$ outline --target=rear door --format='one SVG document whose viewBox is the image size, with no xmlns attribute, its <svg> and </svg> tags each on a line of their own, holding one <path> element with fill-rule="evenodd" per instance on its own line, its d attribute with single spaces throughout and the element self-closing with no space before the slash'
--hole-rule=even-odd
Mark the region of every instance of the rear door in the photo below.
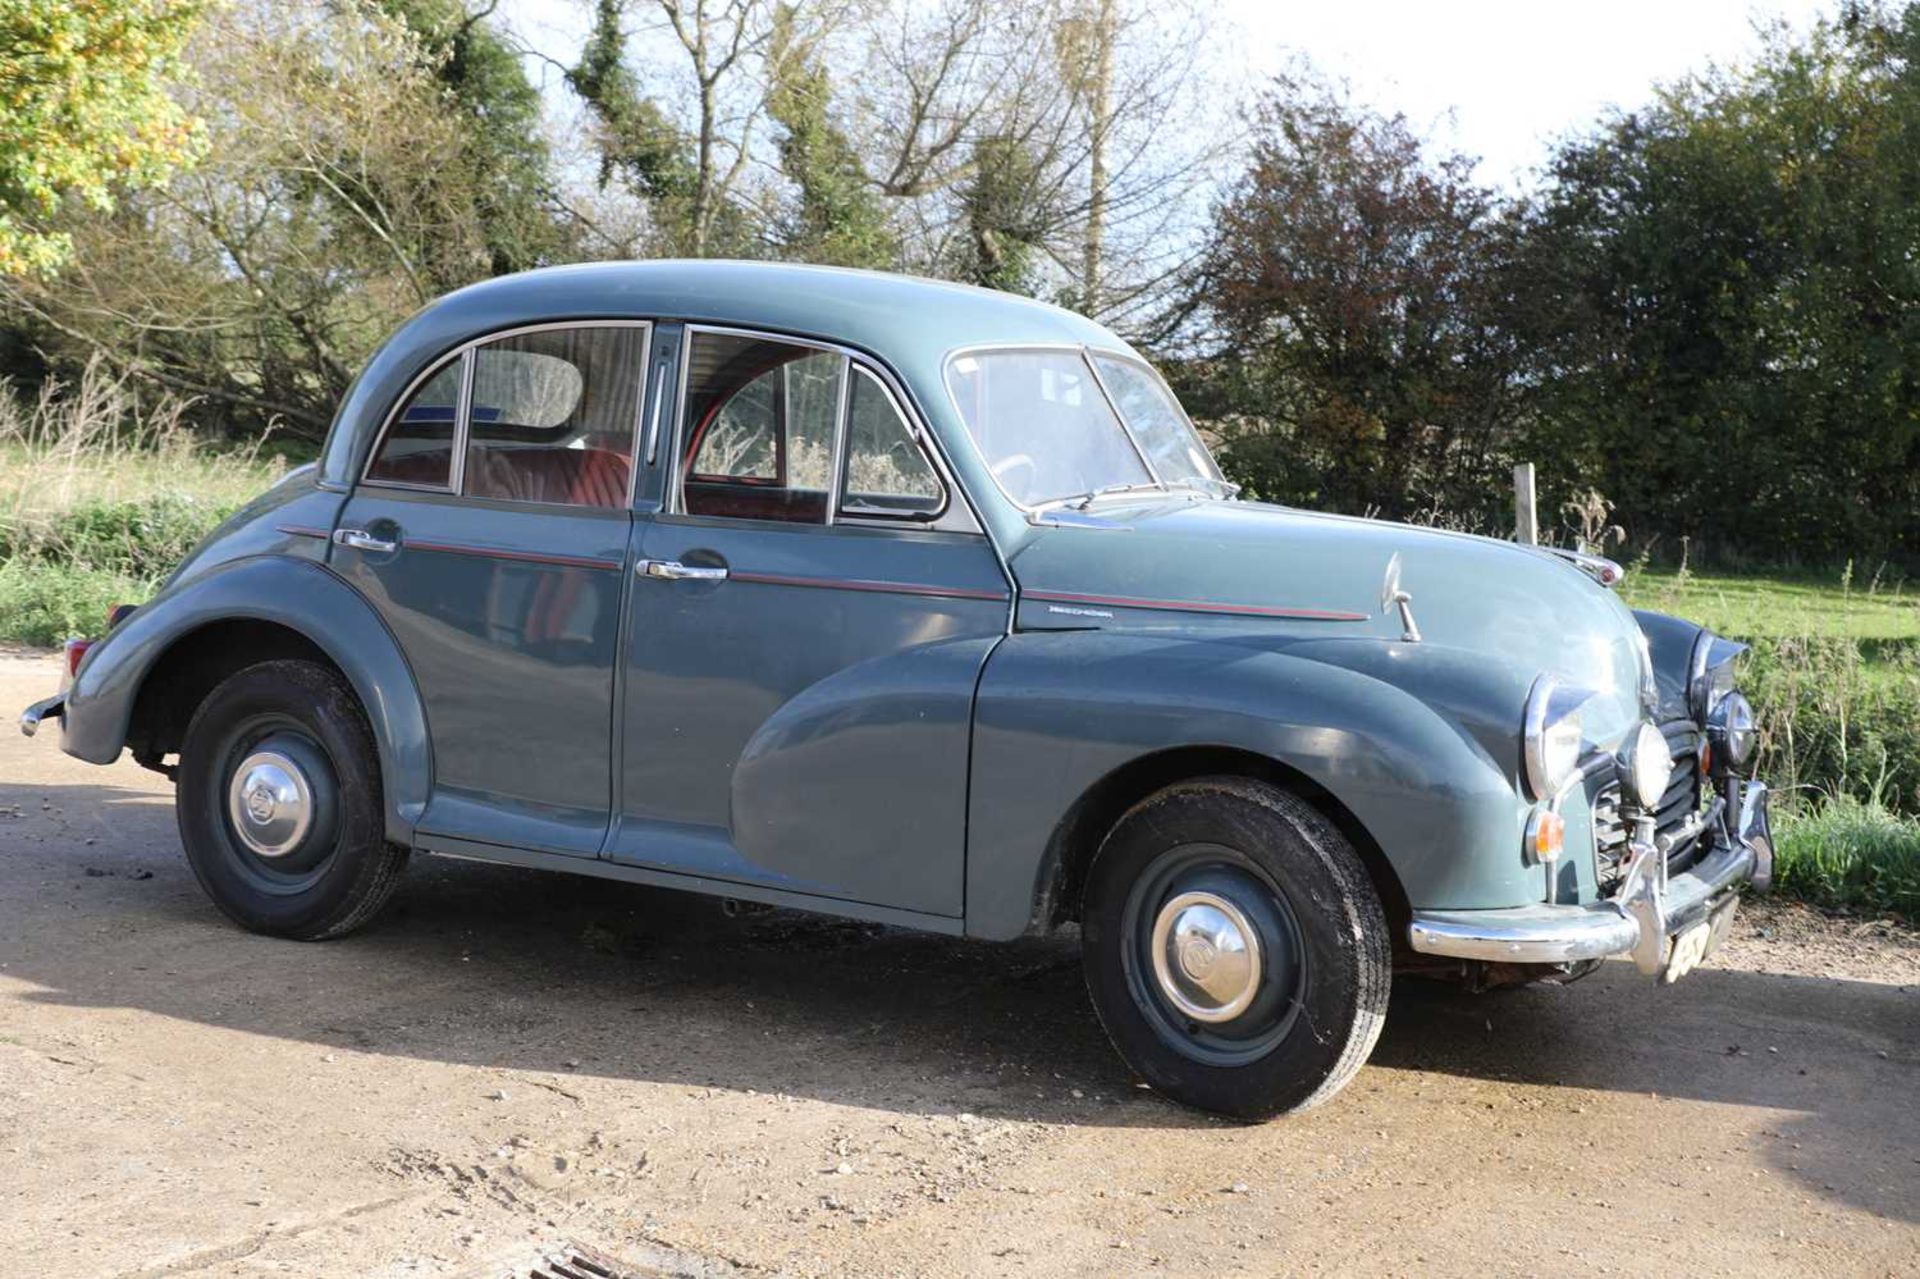
<svg viewBox="0 0 1920 1279">
<path fill-rule="evenodd" d="M 598 854 L 612 816 L 611 714 L 617 643 L 627 583 L 634 443 L 650 329 L 644 324 L 599 323 L 523 329 L 478 343 L 450 356 L 401 399 L 339 521 L 330 563 L 380 611 L 405 651 L 426 705 L 434 764 L 434 789 L 420 826 L 423 835 L 587 856 Z"/>
<path fill-rule="evenodd" d="M 608 852 L 619 862 L 935 915 L 961 916 L 971 707 L 980 667 L 1008 625 L 1008 587 L 997 557 L 885 375 L 837 350 L 783 338 L 688 326 L 679 425 L 664 509 L 640 528 L 625 686 L 620 818 Z"/>
</svg>

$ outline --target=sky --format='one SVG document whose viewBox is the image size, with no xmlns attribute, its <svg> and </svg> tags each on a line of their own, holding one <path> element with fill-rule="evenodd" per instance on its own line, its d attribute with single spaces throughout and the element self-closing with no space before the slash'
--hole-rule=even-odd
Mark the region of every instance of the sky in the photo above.
<svg viewBox="0 0 1920 1279">
<path fill-rule="evenodd" d="M 1517 190 L 1530 185 L 1553 139 L 1594 122 L 1609 106 L 1632 107 L 1646 100 L 1653 85 L 1717 63 L 1744 61 L 1759 48 L 1754 26 L 1783 18 L 1801 28 L 1838 0 L 1612 0 L 1607 5 L 1558 0 L 1212 0 L 1219 47 L 1244 60 L 1237 73 L 1264 77 L 1302 54 L 1323 73 L 1347 82 L 1357 102 L 1382 111 L 1404 113 L 1422 134 L 1449 148 L 1480 158 L 1479 180 Z M 563 62 L 572 63 L 589 22 L 585 0 L 505 0 L 499 12 L 526 43 Z"/>
<path fill-rule="evenodd" d="M 1783 18 L 1799 29 L 1836 6 L 1829 0 L 1615 0 L 1603 5 L 1568 0 L 1335 0 L 1218 0 L 1219 17 L 1240 27 L 1251 70 L 1260 75 L 1284 66 L 1288 50 L 1306 54 L 1320 70 L 1350 83 L 1355 100 L 1383 111 L 1404 113 L 1421 133 L 1480 160 L 1480 181 L 1511 187 L 1528 185 L 1554 139 L 1596 120 L 1609 106 L 1632 107 L 1648 99 L 1651 87 L 1714 63 L 1745 61 L 1760 48 L 1754 25 Z"/>
</svg>

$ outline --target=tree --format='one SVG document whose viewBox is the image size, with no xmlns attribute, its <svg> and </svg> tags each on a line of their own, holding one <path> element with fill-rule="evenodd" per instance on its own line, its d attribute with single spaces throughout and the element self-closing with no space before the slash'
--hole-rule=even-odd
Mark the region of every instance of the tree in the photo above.
<svg viewBox="0 0 1920 1279">
<path fill-rule="evenodd" d="M 617 182 L 647 205 L 660 252 L 772 255 L 958 276 L 1047 295 L 1116 320 L 1147 314 L 1181 259 L 1202 184 L 1226 137 L 1196 124 L 1207 83 L 1194 73 L 1204 47 L 1197 4 L 1147 5 L 1140 0 L 632 0 L 596 0 L 593 30 L 567 80 L 594 114 L 602 183 Z"/>
<path fill-rule="evenodd" d="M 381 0 L 380 7 L 416 32 L 423 66 L 434 74 L 464 118 L 465 173 L 459 182 L 471 194 L 489 254 L 488 272 L 496 275 L 526 269 L 563 256 L 569 246 L 546 196 L 551 158 L 542 134 L 542 105 L 538 89 L 530 82 L 519 54 L 490 23 L 498 0 L 470 10 L 466 0 Z"/>
<path fill-rule="evenodd" d="M 1617 116 L 1557 150 L 1548 187 L 1529 217 L 1526 295 L 1517 330 L 1533 358 L 1539 420 L 1531 447 L 1559 491 L 1590 484 L 1608 495 L 1637 541 L 1687 536 L 1731 555 L 1828 559 L 1909 551 L 1920 537 L 1920 170 L 1920 6 L 1853 5 L 1801 35 L 1776 27 L 1753 66 L 1718 70 L 1666 87 L 1646 109 Z"/>
<path fill-rule="evenodd" d="M 898 257 L 899 246 L 877 185 L 867 172 L 861 155 L 834 117 L 832 87 L 821 51 L 821 32 L 802 33 L 793 3 L 777 5 L 768 51 L 770 70 L 767 111 L 784 132 L 777 145 L 781 171 L 798 191 L 777 232 L 780 256 L 836 265 L 890 267 Z"/>
<path fill-rule="evenodd" d="M 1018 137 L 1001 135 L 982 138 L 973 145 L 971 176 L 961 196 L 967 234 L 959 274 L 966 282 L 1005 291 L 1027 293 L 1035 289 L 1035 263 L 1047 225 L 1045 208 L 1033 197 L 1039 184 L 1040 166 Z"/>
<path fill-rule="evenodd" d="M 338 399 L 368 353 L 406 316 L 446 289 L 487 275 L 493 260 L 477 202 L 467 184 L 469 124 L 413 31 L 373 8 L 309 0 L 212 10 L 185 50 L 194 74 L 184 105 L 208 122 L 205 159 L 154 190 L 127 196 L 114 210 L 68 209 L 58 229 L 72 236 L 74 259 L 59 281 L 16 277 L 2 292 L 10 312 L 34 325 L 54 359 L 77 364 L 97 355 L 117 369 L 203 401 L 208 419 L 252 435 L 273 421 L 311 441 L 324 433 Z"/>
<path fill-rule="evenodd" d="M 1203 69 L 1209 44 L 1203 6 L 1180 2 L 1150 6 L 1137 0 L 946 0 L 935 6 L 903 6 L 872 21 L 850 134 L 872 139 L 881 189 L 908 205 L 903 220 L 921 232 L 903 251 L 915 268 L 972 279 L 1003 279 L 1125 328 L 1149 323 L 1175 273 L 1184 266 L 1204 207 L 1201 197 L 1235 134 L 1202 117 L 1215 86 Z M 1004 251 L 1022 260 L 1015 271 L 998 260 Z M 1019 205 L 995 202 L 1018 185 Z"/>
<path fill-rule="evenodd" d="M 1429 156 L 1404 120 L 1353 108 L 1339 92 L 1297 75 L 1276 80 L 1259 105 L 1248 169 L 1221 200 L 1189 297 L 1201 358 L 1180 370 L 1195 409 L 1218 424 L 1227 466 L 1260 497 L 1358 512 L 1373 509 L 1397 518 L 1435 507 L 1475 523 L 1497 482 L 1519 414 L 1512 344 L 1501 333 L 1503 263 L 1511 257 L 1510 227 L 1492 193 L 1471 181 L 1471 160 L 1458 155 Z"/>
<path fill-rule="evenodd" d="M 567 83 L 595 115 L 598 124 L 599 180 L 603 187 L 617 177 L 642 198 L 660 205 L 681 206 L 692 192 L 696 179 L 679 132 L 662 109 L 642 94 L 637 78 L 626 66 L 627 39 L 621 28 L 622 0 L 595 0 L 595 21 L 577 64 L 567 71 Z"/>
<path fill-rule="evenodd" d="M 1104 297 L 1105 273 L 1104 252 L 1109 200 L 1111 195 L 1107 155 L 1113 124 L 1114 53 L 1121 34 L 1114 0 L 1090 0 L 1085 12 L 1070 14 L 1059 26 L 1062 68 L 1074 90 L 1075 105 L 1085 114 L 1087 141 L 1087 205 L 1085 210 L 1079 280 L 1079 303 L 1086 312 L 1099 315 Z"/>
<path fill-rule="evenodd" d="M 66 198 L 103 210 L 112 208 L 115 189 L 156 185 L 197 152 L 198 128 L 166 90 L 179 69 L 180 49 L 200 6 L 184 0 L 0 0 L 0 274 L 48 273 L 68 259 L 72 246 L 67 233 L 46 223 Z"/>
</svg>

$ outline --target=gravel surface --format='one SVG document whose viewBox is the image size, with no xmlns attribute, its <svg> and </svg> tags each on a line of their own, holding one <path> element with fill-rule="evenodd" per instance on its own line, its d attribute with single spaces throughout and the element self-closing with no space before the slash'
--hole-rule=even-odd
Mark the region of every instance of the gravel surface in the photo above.
<svg viewBox="0 0 1920 1279">
<path fill-rule="evenodd" d="M 359 936 L 315 946 L 239 932 L 206 902 L 180 856 L 167 783 L 127 762 L 97 770 L 59 754 L 56 733 L 28 740 L 0 735 L 0 1275 L 516 1276 L 571 1241 L 623 1260 L 633 1274 L 1037 1275 L 1334 1273 L 1915 1274 L 1920 1238 L 1920 942 L 1896 928 L 1772 904 L 1744 911 L 1730 946 L 1676 986 L 1658 990 L 1618 963 L 1569 988 L 1533 987 L 1476 997 L 1402 980 L 1374 1060 L 1332 1104 L 1303 1118 L 1244 1128 L 1182 1110 L 1136 1085 L 1106 1045 L 1082 990 L 1072 936 L 995 947 L 777 911 L 728 920 L 710 900 L 419 857 L 389 911 Z M 0 708 L 12 713 L 55 682 L 45 655 L 0 655 Z"/>
</svg>

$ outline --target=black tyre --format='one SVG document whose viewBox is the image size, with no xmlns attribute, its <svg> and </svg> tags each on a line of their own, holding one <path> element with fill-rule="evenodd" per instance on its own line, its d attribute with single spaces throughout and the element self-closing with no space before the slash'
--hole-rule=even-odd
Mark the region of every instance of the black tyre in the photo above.
<svg viewBox="0 0 1920 1279">
<path fill-rule="evenodd" d="M 389 898 L 407 861 L 407 850 L 385 841 L 381 778 L 373 736 L 355 694 L 333 670 L 313 662 L 278 659 L 244 668 L 215 687 L 196 710 L 183 737 L 177 781 L 176 817 L 189 864 L 213 902 L 238 924 L 257 932 L 309 941 L 339 936 L 366 922 Z"/>
<path fill-rule="evenodd" d="M 1278 788 L 1243 778 L 1200 779 L 1165 789 L 1129 810 L 1108 834 L 1090 870 L 1082 916 L 1086 980 L 1097 1012 L 1120 1055 L 1156 1090 L 1197 1108 L 1250 1120 L 1308 1109 L 1335 1094 L 1367 1059 L 1382 1027 L 1390 989 L 1390 941 L 1385 917 L 1367 872 L 1345 837 L 1313 807 Z"/>
</svg>

